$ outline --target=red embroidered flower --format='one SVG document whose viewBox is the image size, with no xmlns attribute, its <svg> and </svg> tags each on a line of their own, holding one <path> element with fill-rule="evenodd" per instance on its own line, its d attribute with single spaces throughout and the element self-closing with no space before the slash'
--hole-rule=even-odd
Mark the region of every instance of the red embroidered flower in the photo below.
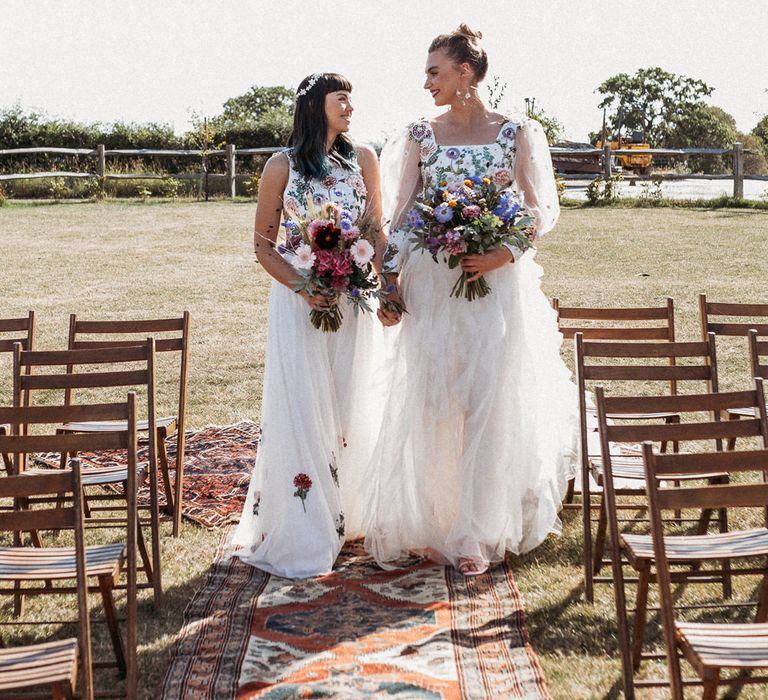
<svg viewBox="0 0 768 700">
<path fill-rule="evenodd" d="M 313 483 L 310 477 L 304 473 L 297 473 L 294 478 L 293 483 L 296 488 L 296 490 L 293 495 L 301 499 L 303 509 L 306 514 L 305 500 Z"/>
<path fill-rule="evenodd" d="M 296 488 L 302 489 L 307 491 L 311 489 L 313 483 L 311 479 L 307 474 L 303 473 L 298 473 L 294 478 L 293 483 Z"/>
</svg>

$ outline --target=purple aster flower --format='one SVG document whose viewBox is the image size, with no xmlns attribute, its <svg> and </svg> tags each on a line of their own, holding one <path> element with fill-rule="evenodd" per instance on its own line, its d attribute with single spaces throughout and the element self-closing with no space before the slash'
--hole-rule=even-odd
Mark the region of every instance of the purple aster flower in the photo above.
<svg viewBox="0 0 768 700">
<path fill-rule="evenodd" d="M 325 200 L 325 199 L 324 195 L 318 193 L 313 195 L 313 203 L 317 205 L 322 204 Z"/>
<path fill-rule="evenodd" d="M 446 152 L 446 156 L 450 159 L 455 159 L 459 157 L 460 155 L 460 150 L 457 148 L 449 148 Z"/>
<path fill-rule="evenodd" d="M 350 219 L 342 217 L 340 224 L 342 230 L 345 231 L 349 231 L 352 227 L 352 223 Z"/>
<path fill-rule="evenodd" d="M 419 228 L 424 226 L 424 222 L 415 208 L 413 208 L 408 211 L 407 216 L 407 223 L 408 227 L 413 228 Z"/>
<path fill-rule="evenodd" d="M 448 204 L 444 202 L 436 207 L 434 212 L 436 220 L 442 223 L 446 223 L 452 219 L 453 215 L 453 210 Z"/>
<path fill-rule="evenodd" d="M 293 221 L 287 221 L 284 223 L 284 227 L 288 230 L 293 230 L 297 228 L 297 223 Z"/>
<path fill-rule="evenodd" d="M 351 289 L 350 294 L 353 298 L 358 298 L 360 295 L 360 290 L 356 287 Z"/>
<path fill-rule="evenodd" d="M 341 214 L 340 216 L 342 220 L 345 219 L 352 220 L 352 216 L 350 212 L 346 210 L 342 210 Z"/>
</svg>

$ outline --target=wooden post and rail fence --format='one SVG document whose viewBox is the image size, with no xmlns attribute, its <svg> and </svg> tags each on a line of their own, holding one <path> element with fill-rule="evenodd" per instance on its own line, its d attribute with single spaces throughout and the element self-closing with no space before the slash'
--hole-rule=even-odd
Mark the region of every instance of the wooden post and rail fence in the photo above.
<svg viewBox="0 0 768 700">
<path fill-rule="evenodd" d="M 0 156 L 10 156 L 40 154 L 67 155 L 94 157 L 95 162 L 93 172 L 80 172 L 60 171 L 0 174 L 0 184 L 5 181 L 51 178 L 92 178 L 121 180 L 144 179 L 163 179 L 198 180 L 201 189 L 208 177 L 226 180 L 226 191 L 230 197 L 235 198 L 238 174 L 236 158 L 240 156 L 269 155 L 281 149 L 277 147 L 238 148 L 233 144 L 227 144 L 225 148 L 209 150 L 107 149 L 101 144 L 94 149 L 43 147 L 0 149 Z M 733 180 L 733 197 L 743 198 L 745 180 L 759 180 L 768 181 L 768 176 L 744 174 L 744 156 L 748 153 L 741 143 L 734 143 L 730 149 L 689 148 L 679 149 L 626 149 L 612 150 L 609 143 L 599 149 L 578 149 L 549 147 L 554 159 L 559 155 L 570 158 L 600 160 L 602 174 L 593 176 L 611 177 L 614 172 L 613 161 L 617 155 L 647 155 L 675 158 L 686 158 L 692 155 L 723 155 L 732 157 L 733 174 L 687 174 L 665 173 L 646 175 L 627 175 L 624 179 L 633 182 L 639 180 L 657 181 L 695 179 L 716 180 Z M 174 174 L 142 173 L 115 173 L 107 171 L 106 162 L 107 157 L 113 158 L 124 157 L 187 157 L 199 159 L 200 171 Z M 223 156 L 225 160 L 225 173 L 208 173 L 209 159 L 214 156 Z M 566 180 L 593 180 L 592 172 L 560 175 Z"/>
</svg>

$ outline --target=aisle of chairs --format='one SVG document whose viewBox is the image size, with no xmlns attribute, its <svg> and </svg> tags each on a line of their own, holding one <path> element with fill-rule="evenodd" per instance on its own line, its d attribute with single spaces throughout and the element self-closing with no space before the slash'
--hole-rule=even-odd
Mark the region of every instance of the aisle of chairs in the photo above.
<svg viewBox="0 0 768 700">
<path fill-rule="evenodd" d="M 36 692 L 53 698 L 137 697 L 138 670 L 137 649 L 137 591 L 151 588 L 155 609 L 162 605 L 161 521 L 169 521 L 174 538 L 181 533 L 185 419 L 190 319 L 188 312 L 177 318 L 146 320 L 83 320 L 71 315 L 68 338 L 61 349 L 41 350 L 36 347 L 35 316 L 31 311 L 26 317 L 0 319 L 0 355 L 9 358 L 0 375 L 11 405 L 0 406 L 0 463 L 5 472 L 0 478 L 0 594 L 11 600 L 0 640 L 0 697 Z M 76 620 L 42 620 L 24 615 L 28 598 L 53 595 L 74 599 L 78 614 Z M 15 625 L 61 626 L 64 622 L 76 625 L 78 636 L 23 645 L 14 642 L 12 630 Z M 89 593 L 101 596 L 101 612 L 97 619 L 106 625 L 111 648 L 110 659 L 93 659 Z M 159 415 L 156 394 L 159 355 L 172 354 L 173 372 L 161 372 L 163 384 L 175 383 L 179 394 L 169 415 Z M 87 456 L 118 449 L 128 456 L 124 466 L 88 466 Z M 176 438 L 175 477 L 171 478 L 167 442 Z M 116 692 L 114 677 L 100 669 L 112 667 L 125 686 Z M 138 502 L 139 488 L 148 486 L 149 503 Z M 109 531 L 96 543 L 90 533 L 96 529 Z M 139 441 L 146 443 L 146 461 L 140 461 Z"/>
<path fill-rule="evenodd" d="M 768 304 L 712 302 L 701 295 L 698 301 L 700 338 L 681 341 L 676 338 L 674 300 L 658 307 L 565 308 L 556 298 L 553 303 L 561 332 L 574 343 L 574 369 L 580 397 L 581 471 L 569 486 L 564 507 L 581 509 L 583 525 L 583 567 L 585 599 L 593 602 L 596 584 L 613 585 L 624 695 L 632 699 L 639 687 L 669 687 L 675 700 L 682 700 L 684 686 L 701 686 L 703 698 L 716 698 L 720 686 L 768 682 L 768 470 L 768 423 L 763 382 L 768 376 L 768 332 Z M 749 373 L 728 379 L 739 391 L 722 391 L 716 349 L 723 343 L 742 343 L 741 352 L 749 355 Z M 657 678 L 637 677 L 643 663 L 660 656 L 646 650 L 646 642 L 660 625 L 669 675 Z M 686 585 L 707 585 L 707 598 L 701 605 L 685 598 Z M 752 577 L 752 596 L 736 598 L 733 582 L 740 576 Z M 628 604 L 630 585 L 634 588 L 634 606 Z M 660 604 L 654 608 L 649 603 L 652 591 Z M 657 612 L 661 623 L 648 617 Z"/>
</svg>

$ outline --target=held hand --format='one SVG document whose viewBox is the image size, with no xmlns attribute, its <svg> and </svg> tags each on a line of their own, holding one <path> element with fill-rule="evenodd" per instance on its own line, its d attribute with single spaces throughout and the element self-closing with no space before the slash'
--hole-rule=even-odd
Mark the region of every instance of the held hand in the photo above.
<svg viewBox="0 0 768 700">
<path fill-rule="evenodd" d="M 381 300 L 377 315 L 383 326 L 388 327 L 396 325 L 401 321 L 402 313 L 406 311 L 405 305 L 400 295 L 396 285 L 391 285 L 395 288 L 387 293 L 386 297 Z"/>
<path fill-rule="evenodd" d="M 504 266 L 513 260 L 513 256 L 510 250 L 502 247 L 482 254 L 464 256 L 460 262 L 462 270 L 467 273 L 475 273 L 467 279 L 467 282 L 476 281 L 486 273 Z"/>
<path fill-rule="evenodd" d="M 336 302 L 337 298 L 336 296 L 328 296 L 318 293 L 311 295 L 306 291 L 299 292 L 299 294 L 314 311 L 326 311 Z"/>
</svg>

